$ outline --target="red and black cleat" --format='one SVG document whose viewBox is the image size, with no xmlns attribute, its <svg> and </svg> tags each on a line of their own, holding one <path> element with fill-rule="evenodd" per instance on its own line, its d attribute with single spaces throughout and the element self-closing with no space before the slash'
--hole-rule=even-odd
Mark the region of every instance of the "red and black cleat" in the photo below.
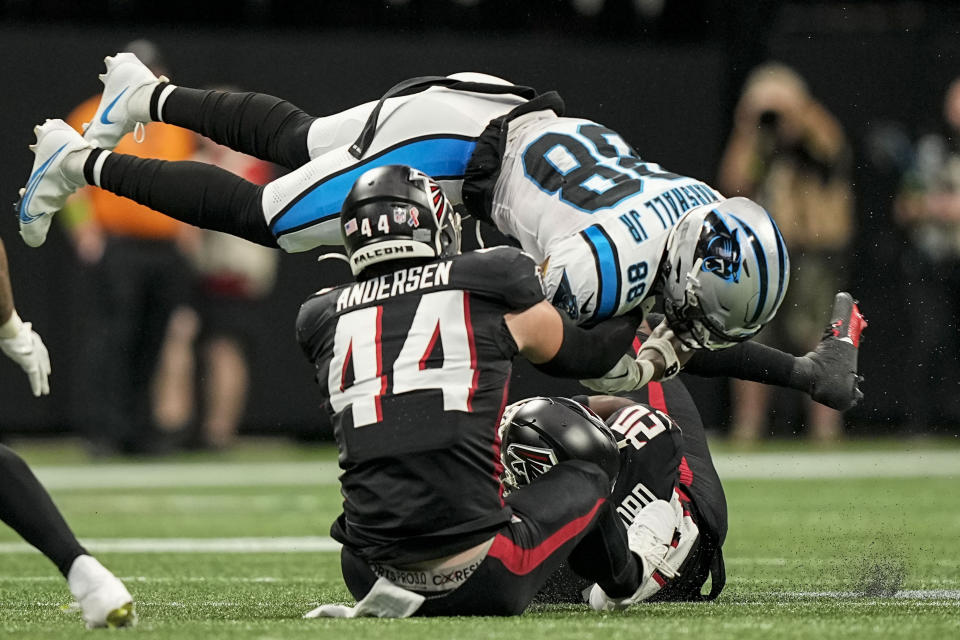
<svg viewBox="0 0 960 640">
<path fill-rule="evenodd" d="M 835 298 L 829 333 L 835 338 L 848 342 L 858 349 L 862 331 L 869 325 L 858 307 L 856 302 L 848 292 L 838 292 Z"/>
<path fill-rule="evenodd" d="M 858 373 L 858 354 L 862 333 L 868 324 L 852 296 L 846 292 L 836 293 L 830 324 L 817 348 L 799 360 L 807 360 L 807 372 L 809 376 L 809 393 L 814 400 L 837 410 L 845 411 L 855 406 L 864 397 L 858 385 L 864 379 Z"/>
</svg>

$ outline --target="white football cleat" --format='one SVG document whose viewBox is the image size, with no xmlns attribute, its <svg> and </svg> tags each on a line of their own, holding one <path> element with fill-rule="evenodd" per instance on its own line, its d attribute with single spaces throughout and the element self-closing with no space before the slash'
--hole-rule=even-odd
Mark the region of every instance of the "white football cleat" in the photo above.
<svg viewBox="0 0 960 640">
<path fill-rule="evenodd" d="M 81 178 L 66 176 L 63 171 L 63 163 L 68 154 L 89 149 L 90 145 L 71 127 L 61 119 L 47 121 L 34 129 L 37 139 L 36 144 L 29 147 L 35 154 L 34 165 L 26 186 L 20 190 L 20 200 L 14 205 L 19 218 L 20 233 L 27 246 L 38 247 L 44 243 L 54 214 L 62 208 L 70 195 L 86 184 Z"/>
<path fill-rule="evenodd" d="M 156 77 L 133 53 L 123 52 L 114 56 L 105 58 L 106 73 L 99 76 L 104 85 L 104 90 L 93 120 L 85 125 L 83 137 L 93 145 L 105 149 L 112 150 L 124 135 L 134 130 L 137 124 L 149 121 L 149 113 L 142 113 L 130 108 L 130 99 L 144 87 L 149 87 L 148 92 L 159 83 L 169 81 L 165 76 Z"/>
<path fill-rule="evenodd" d="M 655 572 L 663 579 L 670 579 L 678 575 L 675 569 L 666 561 L 667 555 L 672 550 L 672 544 L 682 513 L 682 508 L 678 514 L 679 502 L 675 505 L 664 500 L 656 500 L 642 508 L 627 530 L 627 536 L 630 550 L 642 559 L 641 576 L 640 585 L 635 593 L 625 598 L 611 598 L 596 583 L 591 587 L 587 596 L 588 603 L 595 611 L 619 611 L 644 600 L 656 593 L 663 585 L 653 578 Z"/>
<path fill-rule="evenodd" d="M 73 563 L 68 573 L 68 584 L 71 592 L 77 600 L 88 628 L 135 626 L 137 620 L 133 599 L 122 582 L 94 558 L 88 555 L 80 555 Z"/>
</svg>

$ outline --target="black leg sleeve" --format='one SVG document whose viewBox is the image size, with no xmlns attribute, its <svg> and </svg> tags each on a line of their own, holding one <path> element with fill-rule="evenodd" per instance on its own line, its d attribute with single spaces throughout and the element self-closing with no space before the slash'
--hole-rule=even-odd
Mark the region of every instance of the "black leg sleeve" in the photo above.
<svg viewBox="0 0 960 640">
<path fill-rule="evenodd" d="M 593 528 L 575 548 L 571 553 L 568 560 L 571 570 L 580 576 L 598 584 L 609 597 L 619 598 L 630 596 L 638 589 L 641 577 L 640 573 L 641 561 L 630 551 L 625 530 L 618 520 L 611 501 L 607 501 L 600 508 Z"/>
<path fill-rule="evenodd" d="M 798 358 L 786 352 L 751 341 L 747 341 L 719 351 L 697 350 L 683 368 L 683 372 L 703 377 L 730 377 L 807 391 L 795 370 L 799 365 Z M 664 321 L 664 315 L 652 313 L 645 316 L 651 330 Z"/>
<path fill-rule="evenodd" d="M 141 158 L 112 152 L 105 160 L 101 170 L 99 186 L 118 195 L 124 196 L 183 222 L 206 229 L 225 232 L 274 249 L 278 246 L 266 223 L 262 207 L 263 188 L 245 180 L 230 172 L 208 164 L 187 161 L 177 162 Z M 91 185 L 92 169 L 99 154 L 91 153 L 85 164 L 84 172 Z"/>
<path fill-rule="evenodd" d="M 684 367 L 684 372 L 704 377 L 713 377 L 724 376 L 785 387 L 796 388 L 792 374 L 797 358 L 791 354 L 754 342 L 748 341 L 719 351 L 697 350 Z"/>
<path fill-rule="evenodd" d="M 74 535 L 46 491 L 24 461 L 15 452 L 0 444 L 0 518 L 28 542 L 39 550 L 55 564 L 65 577 L 74 560 L 86 552 Z"/>
<path fill-rule="evenodd" d="M 602 498 L 589 528 L 570 551 L 567 561 L 572 571 L 592 582 L 597 582 L 611 597 L 625 597 L 633 594 L 639 586 L 640 576 L 639 562 L 629 549 L 626 533 L 619 521 L 609 499 L 610 481 L 606 473 L 597 465 L 580 460 L 570 460 L 561 462 L 535 481 L 510 494 L 506 501 L 529 528 L 539 525 L 539 540 L 560 529 L 558 523 L 565 523 L 582 514 L 585 505 L 595 505 L 598 498 Z M 560 559 L 551 568 L 551 574 L 559 565 Z"/>
<path fill-rule="evenodd" d="M 176 87 L 166 99 L 161 113 L 163 121 L 198 132 L 219 143 L 244 153 L 293 169 L 309 162 L 307 135 L 311 124 L 316 119 L 288 102 L 265 94 L 204 90 Z M 151 117 L 157 118 L 156 100 L 161 90 L 157 89 L 151 104 Z"/>
</svg>

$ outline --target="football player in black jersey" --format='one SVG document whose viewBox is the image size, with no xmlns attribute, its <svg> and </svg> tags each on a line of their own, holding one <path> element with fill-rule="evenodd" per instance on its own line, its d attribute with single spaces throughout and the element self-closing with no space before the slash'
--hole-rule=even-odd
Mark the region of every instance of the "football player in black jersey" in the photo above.
<svg viewBox="0 0 960 640">
<path fill-rule="evenodd" d="M 640 572 L 608 499 L 614 470 L 576 459 L 556 465 L 549 475 L 503 498 L 497 426 L 505 404 L 512 359 L 519 353 L 552 376 L 589 377 L 608 372 L 630 347 L 638 319 L 622 316 L 587 330 L 563 318 L 544 296 L 537 266 L 528 255 L 507 246 L 459 254 L 459 218 L 433 179 L 408 166 L 391 165 L 370 170 L 359 177 L 342 206 L 341 226 L 348 260 L 357 282 L 318 292 L 303 304 L 296 323 L 299 342 L 316 369 L 316 378 L 333 423 L 339 450 L 343 512 L 332 526 L 331 535 L 343 545 L 341 560 L 345 583 L 360 603 L 354 608 L 325 605 L 311 615 L 511 615 L 521 613 L 561 561 L 614 597 L 629 598 L 637 592 Z"/>
<path fill-rule="evenodd" d="M 726 581 L 721 549 L 727 533 L 727 506 L 720 479 L 712 462 L 701 416 L 684 384 L 676 377 L 662 383 L 654 382 L 626 397 L 598 396 L 566 398 L 536 398 L 515 403 L 504 412 L 500 428 L 505 485 L 519 488 L 550 470 L 555 463 L 574 458 L 607 464 L 610 442 L 619 453 L 620 469 L 610 498 L 628 535 L 631 550 L 643 560 L 642 587 L 626 602 L 671 600 L 694 601 L 717 598 Z M 816 352 L 797 360 L 808 366 L 822 367 L 834 357 L 844 357 L 856 365 L 861 334 L 866 324 L 849 293 L 837 293 L 831 321 Z M 625 601 L 593 587 L 564 567 L 552 576 L 537 598 L 543 602 L 578 602 L 585 596 L 595 609 L 619 609 Z M 717 375 L 713 352 L 698 352 L 687 367 L 705 375 Z M 745 366 L 761 371 L 778 366 L 775 350 L 757 352 Z M 641 331 L 641 338 L 662 322 L 662 316 L 650 313 Z M 712 582 L 708 594 L 701 593 L 709 576 Z M 640 337 L 633 344 L 633 351 L 640 349 Z"/>
<path fill-rule="evenodd" d="M 723 489 L 711 459 L 700 415 L 682 383 L 676 378 L 663 384 L 653 383 L 632 398 L 605 396 L 578 396 L 574 399 L 541 397 L 519 401 L 506 409 L 500 427 L 505 486 L 521 487 L 552 470 L 553 465 L 572 459 L 606 461 L 611 448 L 619 453 L 619 470 L 610 499 L 628 536 L 631 550 L 643 560 L 641 588 L 626 603 L 641 601 L 696 601 L 717 598 L 726 581 L 721 550 L 727 531 L 727 509 Z M 561 567 L 538 594 L 538 602 L 588 602 L 597 610 L 621 609 L 625 602 Z M 708 594 L 701 593 L 709 576 L 712 582 Z"/>
</svg>

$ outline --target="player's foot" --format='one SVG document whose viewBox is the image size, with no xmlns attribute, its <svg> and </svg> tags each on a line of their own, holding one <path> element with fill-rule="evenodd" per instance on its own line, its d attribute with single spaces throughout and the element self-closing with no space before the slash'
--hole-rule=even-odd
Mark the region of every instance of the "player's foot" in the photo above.
<svg viewBox="0 0 960 640">
<path fill-rule="evenodd" d="M 112 57 L 105 57 L 106 73 L 99 76 L 104 85 L 104 90 L 93 120 L 85 125 L 83 137 L 95 146 L 112 150 L 124 135 L 133 130 L 137 124 L 149 121 L 149 98 L 157 84 L 162 81 L 166 82 L 168 78 L 155 76 L 133 53 L 124 52 Z"/>
<path fill-rule="evenodd" d="M 88 555 L 81 555 L 73 563 L 68 573 L 68 584 L 71 592 L 78 602 L 88 628 L 134 626 L 137 620 L 133 600 L 123 583 L 94 558 Z"/>
<path fill-rule="evenodd" d="M 655 500 L 642 509 L 626 531 L 630 550 L 643 561 L 641 581 L 639 587 L 632 595 L 624 598 L 614 598 L 607 595 L 599 585 L 593 585 L 588 596 L 588 602 L 593 609 L 599 611 L 612 611 L 621 610 L 639 602 L 656 593 L 662 583 L 657 581 L 654 574 L 658 574 L 663 580 L 675 577 L 677 572 L 666 560 L 677 530 L 678 520 L 677 506 L 664 500 Z"/>
<path fill-rule="evenodd" d="M 806 374 L 809 378 L 810 394 L 815 401 L 837 410 L 844 411 L 854 407 L 863 396 L 857 384 L 863 379 L 858 375 L 858 353 L 862 331 L 868 324 L 850 293 L 841 292 L 836 294 L 831 317 L 831 323 L 815 350 L 798 359 L 798 365 L 807 368 Z"/>
<path fill-rule="evenodd" d="M 54 213 L 61 209 L 70 195 L 85 184 L 82 178 L 82 163 L 73 162 L 80 165 L 80 175 L 71 171 L 64 172 L 65 161 L 71 154 L 88 150 L 91 146 L 74 129 L 61 120 L 49 120 L 34 129 L 37 139 L 36 144 L 30 147 L 35 155 L 34 165 L 26 186 L 20 190 L 20 200 L 14 205 L 19 218 L 20 233 L 27 246 L 36 247 L 44 244 Z"/>
</svg>

